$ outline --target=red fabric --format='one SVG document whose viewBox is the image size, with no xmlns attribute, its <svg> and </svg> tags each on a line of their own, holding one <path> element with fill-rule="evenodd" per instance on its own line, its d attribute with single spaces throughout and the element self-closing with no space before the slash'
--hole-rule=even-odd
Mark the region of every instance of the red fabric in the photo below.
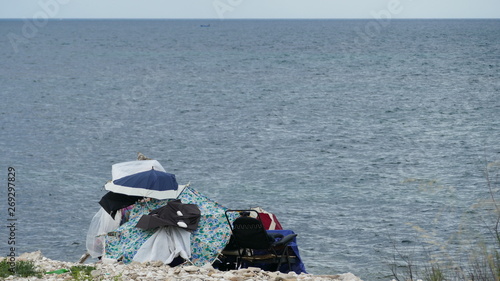
<svg viewBox="0 0 500 281">
<path fill-rule="evenodd" d="M 274 214 L 263 213 L 259 213 L 259 216 L 266 230 L 281 230 L 283 229 L 280 223 L 277 218 Z M 271 225 L 273 220 L 274 220 L 275 226 L 274 228 L 271 228 Z"/>
</svg>

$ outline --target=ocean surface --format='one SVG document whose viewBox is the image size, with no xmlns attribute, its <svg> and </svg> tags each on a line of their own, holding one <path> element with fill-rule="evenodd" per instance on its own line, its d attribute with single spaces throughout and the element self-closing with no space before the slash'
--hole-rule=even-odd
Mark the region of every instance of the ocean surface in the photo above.
<svg viewBox="0 0 500 281">
<path fill-rule="evenodd" d="M 161 162 L 168 172 L 174 173 L 181 185 L 190 182 L 192 187 L 229 208 L 261 207 L 276 214 L 282 225 L 297 232 L 300 253 L 309 273 L 320 274 L 354 273 L 364 280 L 390 280 L 390 264 L 404 265 L 400 257 L 452 261 L 457 267 L 480 242 L 491 241 L 492 213 L 491 195 L 498 196 L 499 179 L 490 177 L 491 194 L 484 170 L 488 166 L 492 177 L 500 165 L 500 20 L 99 20 L 0 20 L 0 170 L 2 226 L 17 220 L 13 235 L 6 226 L 0 232 L 0 254 L 8 256 L 13 238 L 17 253 L 40 250 L 48 258 L 77 261 L 85 251 L 85 235 L 91 219 L 99 207 L 98 201 L 106 192 L 102 187 L 111 177 L 111 164 L 135 160 L 138 151 Z M 8 167 L 15 168 L 15 214 L 8 214 Z"/>
</svg>

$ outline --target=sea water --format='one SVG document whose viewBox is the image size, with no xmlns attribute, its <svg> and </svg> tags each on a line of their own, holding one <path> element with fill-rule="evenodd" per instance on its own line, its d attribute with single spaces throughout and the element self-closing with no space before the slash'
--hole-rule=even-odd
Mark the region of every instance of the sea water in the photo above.
<svg viewBox="0 0 500 281">
<path fill-rule="evenodd" d="M 392 20 L 381 25 L 374 20 L 80 20 L 18 21 L 0 20 L 0 97 L 0 149 L 2 189 L 2 221 L 8 223 L 8 167 L 15 167 L 15 252 L 19 253 L 40 250 L 49 258 L 76 261 L 85 251 L 85 233 L 111 174 L 111 164 L 135 159 L 138 151 L 161 162 L 167 171 L 175 174 L 180 184 L 190 183 L 192 187 L 229 208 L 261 207 L 276 214 L 283 227 L 297 232 L 300 253 L 309 273 L 320 274 L 353 273 L 366 280 L 388 280 L 391 264 L 403 265 L 398 256 L 461 262 L 467 249 L 488 240 L 492 206 L 484 167 L 494 168 L 500 162 L 500 20 Z M 6 229 L 0 231 L 2 256 L 9 254 L 12 234 Z"/>
</svg>

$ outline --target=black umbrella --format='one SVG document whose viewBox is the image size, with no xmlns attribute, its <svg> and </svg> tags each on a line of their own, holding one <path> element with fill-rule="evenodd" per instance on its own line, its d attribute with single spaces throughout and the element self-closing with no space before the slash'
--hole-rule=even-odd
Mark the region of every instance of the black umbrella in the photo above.
<svg viewBox="0 0 500 281">
<path fill-rule="evenodd" d="M 136 225 L 137 228 L 148 229 L 164 226 L 175 226 L 194 231 L 198 226 L 201 214 L 199 208 L 194 204 L 184 204 L 178 199 L 176 200 L 170 201 L 163 207 L 153 210 L 147 215 L 143 215 Z"/>
<path fill-rule="evenodd" d="M 135 203 L 145 197 L 137 196 L 131 196 L 119 193 L 115 193 L 110 191 L 102 197 L 99 203 L 110 215 L 114 218 L 118 210 L 129 206 Z"/>
</svg>

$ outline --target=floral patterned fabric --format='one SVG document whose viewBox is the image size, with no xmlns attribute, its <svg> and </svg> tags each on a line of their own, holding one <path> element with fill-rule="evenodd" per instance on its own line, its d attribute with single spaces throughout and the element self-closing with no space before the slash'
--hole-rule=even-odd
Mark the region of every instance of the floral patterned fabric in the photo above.
<svg viewBox="0 0 500 281">
<path fill-rule="evenodd" d="M 196 204 L 201 212 L 201 216 L 199 226 L 193 233 L 191 237 L 192 258 L 191 259 L 192 263 L 197 266 L 201 266 L 207 263 L 212 263 L 228 242 L 230 238 L 231 232 L 226 219 L 225 214 L 226 208 L 214 201 L 206 197 L 195 190 L 187 187 L 178 198 L 184 203 Z"/>
<path fill-rule="evenodd" d="M 178 198 L 182 203 L 189 204 L 196 204 L 201 212 L 200 221 L 198 227 L 191 235 L 191 263 L 197 266 L 202 266 L 207 263 L 212 263 L 228 242 L 231 234 L 225 215 L 226 208 L 187 186 Z M 142 215 L 146 215 L 153 210 L 166 205 L 169 200 L 160 200 L 152 199 L 152 201 L 137 203 L 130 212 L 129 221 L 122 225 L 117 229 L 106 236 L 106 241 L 105 258 L 116 259 L 121 259 L 125 263 L 130 263 L 140 247 L 151 237 L 158 228 L 147 230 L 140 229 L 135 227 Z M 233 214 L 230 219 L 235 219 Z"/>
</svg>

